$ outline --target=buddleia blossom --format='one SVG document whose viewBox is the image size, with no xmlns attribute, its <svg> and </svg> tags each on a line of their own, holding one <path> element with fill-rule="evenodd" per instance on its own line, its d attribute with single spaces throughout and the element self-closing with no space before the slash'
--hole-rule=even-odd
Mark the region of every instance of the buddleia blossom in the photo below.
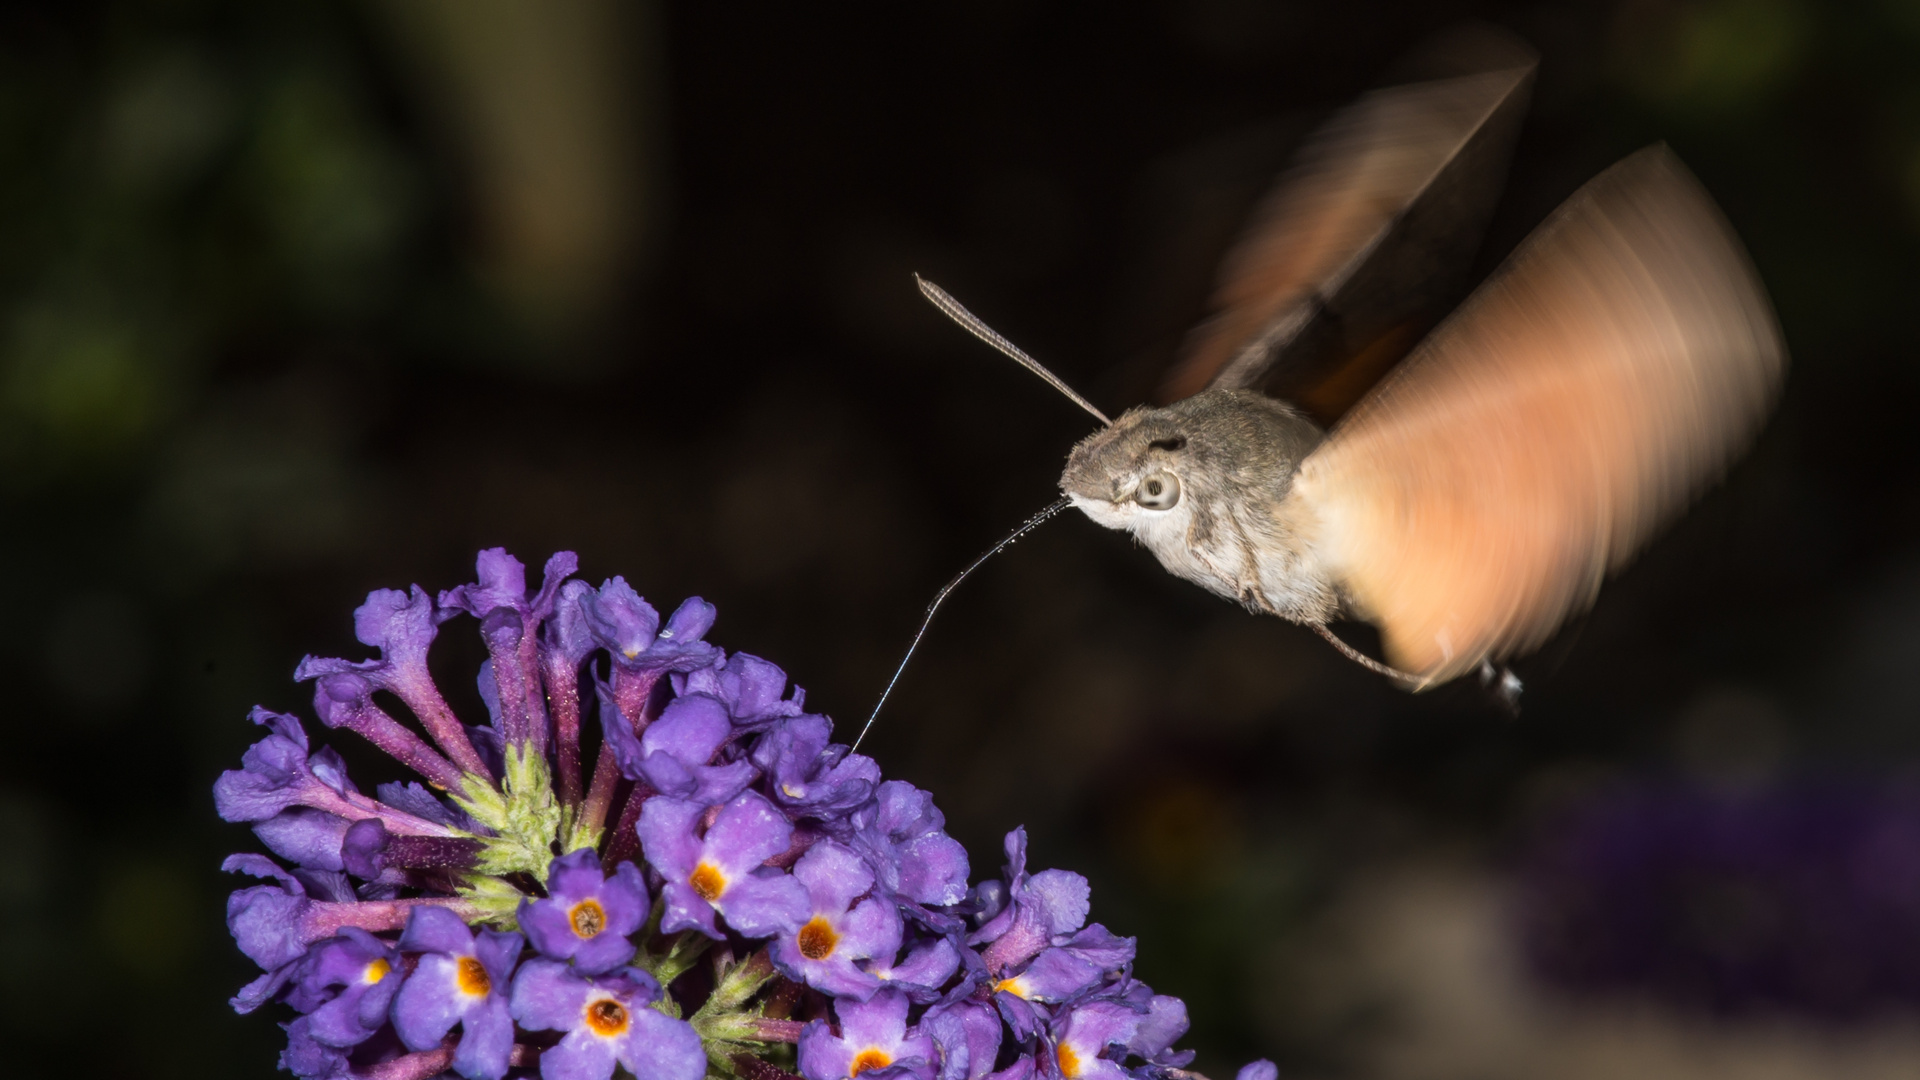
<svg viewBox="0 0 1920 1080">
<path fill-rule="evenodd" d="M 1875 781 L 1847 775 L 1788 775 L 1737 787 L 1678 776 L 1648 777 L 1603 786 L 1541 822 L 1520 863 L 1515 901 L 1527 960 L 1542 979 L 1573 993 L 1633 994 L 1664 999 L 1675 1006 L 1724 1014 L 1790 1012 L 1834 1021 L 1912 1009 L 1920 999 L 1920 793 L 1910 780 Z"/>
<path fill-rule="evenodd" d="M 696 597 L 664 619 L 623 579 L 580 581 L 571 552 L 549 558 L 536 588 L 519 561 L 498 548 L 480 554 L 475 582 L 442 592 L 379 590 L 355 613 L 355 632 L 376 658 L 305 658 L 295 678 L 312 684 L 315 720 L 368 741 L 420 777 L 361 792 L 332 748 L 315 748 L 299 717 L 257 708 L 251 718 L 266 733 L 214 787 L 220 816 L 249 826 L 271 855 L 237 853 L 225 868 L 255 878 L 228 898 L 228 928 L 263 973 L 234 996 L 236 1010 L 285 1009 L 284 1070 L 331 1080 L 503 1079 L 608 1080 L 618 1068 L 648 1080 L 799 1080 L 1026 1080 L 1036 1074 L 1068 1080 L 1189 1080 L 1185 1007 L 1133 978 L 1134 942 L 1090 922 L 1086 879 L 1060 869 L 1028 873 L 1024 831 L 1008 835 L 1006 874 L 970 885 L 968 859 L 927 792 L 882 777 L 876 762 L 831 741 L 832 726 L 772 662 L 705 642 L 716 612 Z M 427 653 L 444 624 L 473 619 L 488 656 L 478 672 L 485 722 L 457 716 L 428 672 Z M 1272 1066 L 1256 1062 L 1240 1080 L 1272 1080 Z"/>
</svg>

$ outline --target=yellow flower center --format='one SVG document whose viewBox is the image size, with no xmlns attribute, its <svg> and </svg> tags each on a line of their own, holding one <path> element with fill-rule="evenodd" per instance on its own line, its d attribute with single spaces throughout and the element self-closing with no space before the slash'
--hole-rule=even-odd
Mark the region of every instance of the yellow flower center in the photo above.
<svg viewBox="0 0 1920 1080">
<path fill-rule="evenodd" d="M 837 944 L 839 935 L 823 916 L 815 916 L 798 931 L 797 938 L 798 947 L 802 956 L 810 960 L 819 961 L 831 956 Z"/>
<path fill-rule="evenodd" d="M 1028 996 L 1027 987 L 1022 977 L 1010 977 L 998 981 L 994 986 L 994 992 L 1007 992 L 1024 999 Z"/>
<path fill-rule="evenodd" d="M 884 1068 L 891 1064 L 892 1060 L 890 1055 L 876 1047 L 868 1047 L 855 1056 L 849 1070 L 849 1078 L 857 1077 L 866 1071 Z"/>
<path fill-rule="evenodd" d="M 1060 1070 L 1063 1076 L 1070 1078 L 1080 1075 L 1082 1064 L 1078 1054 L 1065 1042 L 1058 1045 L 1056 1055 Z"/>
<path fill-rule="evenodd" d="M 473 997 L 483 997 L 491 991 L 491 980 L 484 966 L 478 959 L 468 956 L 463 956 L 458 959 L 456 969 L 456 982 L 460 992 Z"/>
<path fill-rule="evenodd" d="M 620 1034 L 628 1028 L 630 1020 L 627 1010 L 617 1001 L 610 998 L 604 998 L 589 1003 L 584 1010 L 584 1018 L 587 1025 L 594 1033 L 604 1037 L 612 1037 Z"/>
<path fill-rule="evenodd" d="M 569 912 L 569 919 L 572 930 L 581 938 L 591 938 L 600 933 L 606 925 L 606 916 L 603 908 L 596 900 L 589 898 L 578 902 Z"/>
<path fill-rule="evenodd" d="M 710 903 L 717 901 L 724 893 L 728 885 L 726 877 L 719 869 L 708 862 L 701 861 L 689 876 L 689 884 L 700 897 Z"/>
<path fill-rule="evenodd" d="M 367 984 L 376 984 L 383 980 L 392 970 L 391 964 L 386 959 L 375 959 L 368 964 L 362 973 L 362 981 Z"/>
</svg>

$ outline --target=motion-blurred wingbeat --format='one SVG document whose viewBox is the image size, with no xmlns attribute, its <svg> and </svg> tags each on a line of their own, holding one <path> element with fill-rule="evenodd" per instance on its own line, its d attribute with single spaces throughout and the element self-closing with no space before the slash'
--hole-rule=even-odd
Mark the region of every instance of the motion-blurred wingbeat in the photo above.
<svg viewBox="0 0 1920 1080">
<path fill-rule="evenodd" d="M 1478 41 L 1479 70 L 1379 90 L 1332 118 L 1283 177 L 1224 268 L 1214 307 L 1162 389 L 1165 406 L 1130 410 L 1073 448 L 1060 482 L 1064 495 L 1098 524 L 1129 532 L 1175 574 L 1255 610 L 1313 627 L 1350 657 L 1420 690 L 1539 646 L 1751 440 L 1776 396 L 1787 358 L 1768 300 L 1736 237 L 1701 186 L 1663 145 L 1646 148 L 1614 165 L 1571 196 L 1457 309 L 1380 377 L 1466 261 L 1497 193 L 1534 66 L 1517 42 Z M 1339 618 L 1361 618 L 1379 627 L 1388 664 L 1369 659 L 1326 629 Z"/>
</svg>

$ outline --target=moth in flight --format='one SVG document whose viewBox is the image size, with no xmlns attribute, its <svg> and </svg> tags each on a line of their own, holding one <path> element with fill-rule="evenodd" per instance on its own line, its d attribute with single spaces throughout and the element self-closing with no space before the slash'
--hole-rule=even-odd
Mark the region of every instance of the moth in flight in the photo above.
<svg viewBox="0 0 1920 1080">
<path fill-rule="evenodd" d="M 1312 136 L 1223 265 L 1210 318 L 1194 332 L 1155 404 L 1109 420 L 928 282 L 921 289 L 961 324 L 1047 377 L 1105 423 L 1072 450 L 1059 484 L 1066 500 L 1100 525 L 1129 532 L 1172 573 L 1252 609 L 1313 627 L 1349 656 L 1418 691 L 1538 647 L 1750 443 L 1776 399 L 1787 357 L 1769 301 L 1736 236 L 1702 187 L 1664 145 L 1639 150 L 1592 179 L 1549 216 L 1468 298 L 1406 352 L 1403 343 L 1464 272 L 1494 202 L 1532 79 L 1532 54 L 1512 44 L 1481 50 L 1478 68 L 1377 90 L 1338 114 Z M 1327 628 L 1341 618 L 1365 619 L 1381 631 L 1384 665 L 1345 644 Z"/>
</svg>

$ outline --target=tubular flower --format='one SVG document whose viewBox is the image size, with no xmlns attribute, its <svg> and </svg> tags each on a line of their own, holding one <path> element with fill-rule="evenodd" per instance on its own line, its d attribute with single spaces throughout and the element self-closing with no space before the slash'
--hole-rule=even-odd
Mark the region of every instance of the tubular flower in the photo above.
<svg viewBox="0 0 1920 1080">
<path fill-rule="evenodd" d="M 1057 1080 L 1194 1080 L 1174 1042 L 1186 1029 L 1185 1006 L 1133 979 L 1133 942 L 1088 922 L 1088 882 L 1066 871 L 1027 872 L 1023 830 L 1007 836 L 1007 874 L 969 886 L 969 861 L 927 792 L 881 777 L 878 764 L 831 741 L 832 721 L 804 711 L 804 695 L 775 664 L 705 642 L 716 612 L 696 597 L 664 619 L 620 577 L 595 587 L 575 578 L 572 553 L 551 557 L 535 590 L 519 560 L 496 548 L 480 554 L 475 582 L 434 595 L 421 588 L 375 591 L 354 616 L 357 635 L 377 659 L 303 659 L 295 676 L 314 685 L 314 715 L 326 727 L 363 738 L 420 776 L 361 793 L 333 748 L 313 748 L 298 717 L 257 708 L 250 719 L 267 731 L 213 787 L 219 816 L 248 826 L 272 855 L 234 854 L 223 868 L 260 879 L 230 895 L 226 920 L 238 946 L 263 972 L 232 999 L 240 1013 L 275 1003 L 292 1012 L 280 1065 L 302 1079 L 425 1080 L 451 1072 L 469 1080 L 538 1074 L 546 1080 L 607 1080 L 617 1065 L 646 1080 L 795 1080 L 1031 1080 L 1037 1071 Z M 471 616 L 488 653 L 478 675 L 488 723 L 464 723 L 429 674 L 427 652 L 446 622 Z M 582 702 L 597 697 L 604 732 L 596 761 L 583 760 Z M 828 996 L 840 1026 L 790 1015 L 806 988 Z M 1256 1063 L 1240 1080 L 1272 1080 Z"/>
<path fill-rule="evenodd" d="M 522 900 L 518 918 L 532 945 L 544 956 L 571 961 L 576 970 L 586 974 L 599 974 L 624 965 L 636 952 L 629 938 L 645 920 L 650 905 L 645 883 L 634 863 L 622 862 L 611 876 L 603 876 L 596 851 L 581 849 L 555 860 L 548 882 L 548 898 Z"/>
<path fill-rule="evenodd" d="M 836 1036 L 823 1020 L 812 1021 L 799 1038 L 799 1063 L 806 1080 L 848 1080 L 872 1073 L 872 1080 L 913 1077 L 917 1080 L 934 1080 L 936 1048 L 931 1037 L 908 1028 L 909 1001 L 903 993 L 889 988 L 873 995 L 869 1000 L 841 999 L 835 1008 L 842 1032 Z"/>
<path fill-rule="evenodd" d="M 683 1022 L 672 1019 L 650 1006 L 662 995 L 658 982 L 644 972 L 632 970 L 589 979 L 552 960 L 534 959 L 523 964 L 512 985 L 513 1017 L 526 1029 L 566 1032 L 558 1044 L 542 1054 L 541 1071 L 546 1080 L 608 1080 L 617 1061 L 636 1076 L 659 1080 L 700 1080 L 706 1067 L 700 1037 Z"/>
<path fill-rule="evenodd" d="M 748 792 L 719 808 L 702 838 L 695 833 L 709 809 L 697 803 L 663 797 L 650 800 L 641 812 L 637 829 L 649 863 L 665 880 L 662 932 L 694 928 L 717 938 L 716 913 L 742 933 L 756 938 L 796 928 L 807 918 L 807 889 L 790 875 L 763 867 L 764 863 L 787 849 L 793 833 L 792 824 L 761 796 Z"/>
<path fill-rule="evenodd" d="M 442 908 L 414 910 L 397 946 L 403 953 L 420 953 L 415 967 L 393 1001 L 392 1019 L 397 1035 L 411 1051 L 435 1050 L 456 1023 L 464 1028 L 450 1066 L 469 1080 L 498 1080 L 506 1074 L 515 1034 L 507 995 L 510 978 L 523 948 L 520 934 L 483 931 L 476 935 L 461 919 Z"/>
<path fill-rule="evenodd" d="M 784 974 L 830 994 L 865 999 L 883 984 L 879 976 L 859 967 L 856 962 L 897 953 L 904 927 L 898 906 L 870 895 L 876 878 L 861 858 L 852 851 L 830 840 L 812 846 L 794 865 L 793 875 L 807 890 L 811 912 L 804 923 L 776 938 L 771 958 Z"/>
</svg>

